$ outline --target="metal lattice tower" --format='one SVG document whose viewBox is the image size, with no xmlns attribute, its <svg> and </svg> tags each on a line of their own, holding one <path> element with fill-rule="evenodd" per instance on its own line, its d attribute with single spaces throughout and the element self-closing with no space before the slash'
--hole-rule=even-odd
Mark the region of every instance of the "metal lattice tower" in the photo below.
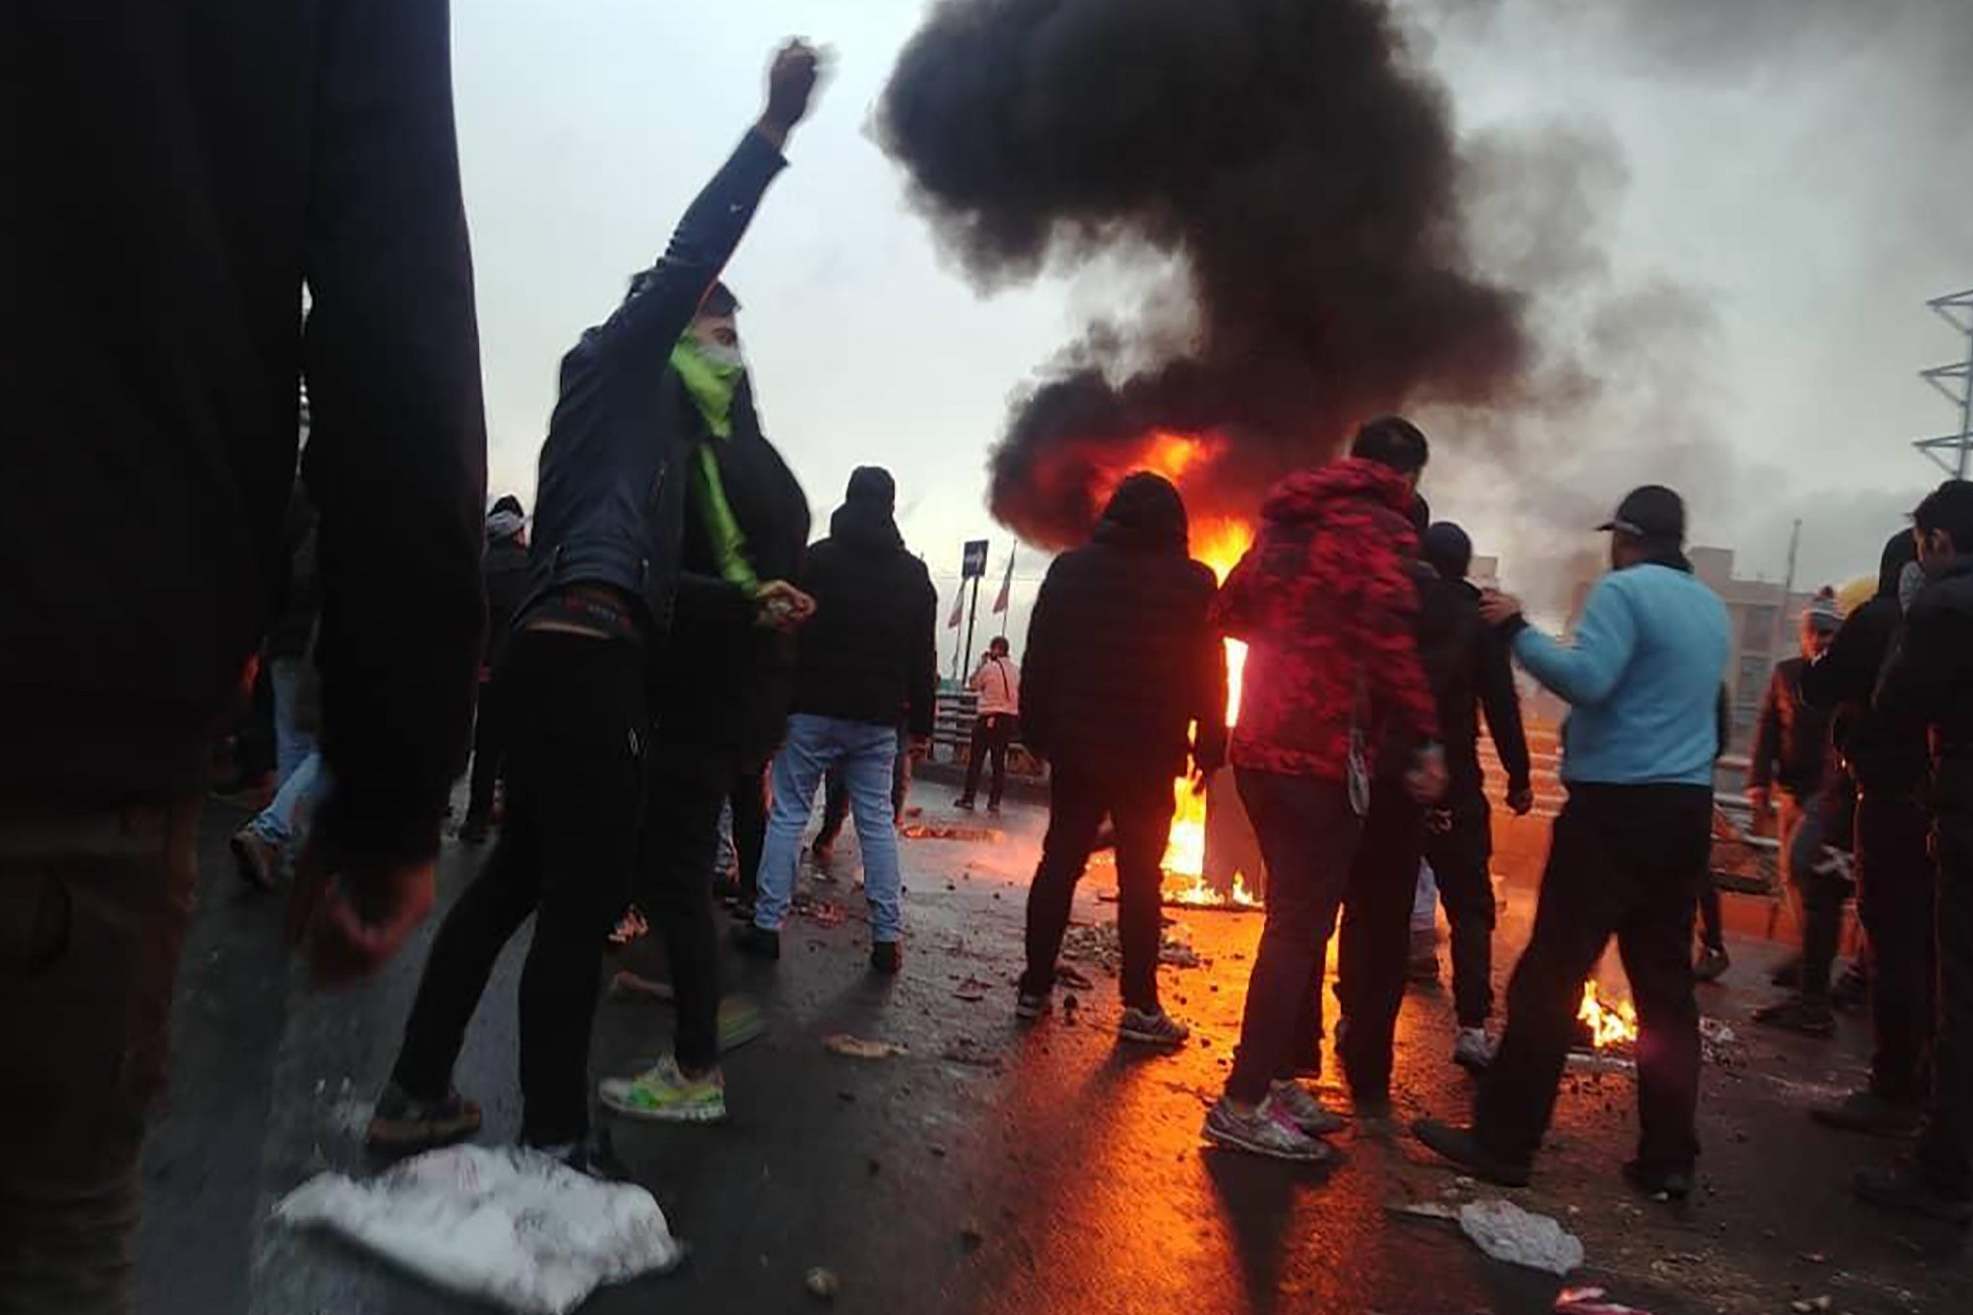
<svg viewBox="0 0 1973 1315">
<path fill-rule="evenodd" d="M 1954 478 L 1964 479 L 1968 476 L 1969 454 L 1973 452 L 1973 288 L 1927 301 L 1928 307 L 1950 323 L 1967 341 L 1962 362 L 1922 370 L 1920 375 L 1951 402 L 1958 411 L 1958 432 L 1914 442 L 1917 448 Z"/>
</svg>

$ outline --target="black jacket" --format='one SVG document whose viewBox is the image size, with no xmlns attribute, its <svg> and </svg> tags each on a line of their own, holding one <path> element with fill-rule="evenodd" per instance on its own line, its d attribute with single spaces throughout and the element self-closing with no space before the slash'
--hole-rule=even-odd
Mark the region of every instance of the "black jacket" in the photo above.
<svg viewBox="0 0 1973 1315">
<path fill-rule="evenodd" d="M 1831 712 L 1834 745 L 1862 793 L 1884 795 L 1908 795 L 1922 787 L 1929 765 L 1922 731 L 1878 717 L 1870 704 L 1903 617 L 1897 590 L 1902 567 L 1915 556 L 1909 531 L 1894 536 L 1884 550 L 1877 593 L 1848 616 L 1823 657 L 1803 669 L 1801 688 L 1806 704 Z"/>
<path fill-rule="evenodd" d="M 714 774 L 732 775 L 765 761 L 783 737 L 793 679 L 793 638 L 757 625 L 753 600 L 719 575 L 711 538 L 694 499 L 683 499 L 673 626 L 669 635 L 654 647 L 652 701 L 655 751 L 672 756 L 674 768 L 704 763 Z M 716 440 L 673 370 L 664 369 L 662 385 L 664 432 L 687 461 L 698 444 L 710 444 L 717 460 L 723 492 L 744 538 L 747 559 L 761 581 L 795 579 L 809 535 L 810 515 L 806 496 L 782 457 L 762 433 L 749 382 L 743 380 L 734 399 L 731 436 Z"/>
<path fill-rule="evenodd" d="M 1189 724 L 1198 723 L 1196 759 L 1202 767 L 1216 767 L 1225 760 L 1227 683 L 1224 646 L 1208 622 L 1208 610 L 1217 590 L 1212 571 L 1187 556 L 1187 521 L 1176 491 L 1146 482 L 1127 482 L 1112 499 L 1089 544 L 1057 557 L 1047 572 L 1031 620 L 1021 683 L 1021 723 L 1023 743 L 1052 762 L 1100 771 L 1151 770 L 1174 777 L 1185 771 Z"/>
<path fill-rule="evenodd" d="M 299 382 L 306 369 L 314 425 L 303 472 L 318 508 L 325 755 L 338 785 L 317 811 L 315 835 L 327 845 L 409 855 L 433 852 L 445 793 L 463 763 L 480 639 L 485 444 L 469 250 L 453 130 L 448 10 L 442 0 L 72 4 L 72 0 L 14 0 L 0 22 L 9 124 L 0 201 L 0 651 L 0 796 L 11 804 L 159 799 L 203 787 L 210 738 L 224 721 L 277 600 L 284 516 L 296 470 Z M 302 283 L 313 305 L 303 334 Z"/>
<path fill-rule="evenodd" d="M 1804 703 L 1801 681 L 1807 664 L 1804 658 L 1794 657 L 1777 662 L 1762 702 L 1747 780 L 1748 789 L 1766 789 L 1775 784 L 1799 800 L 1811 796 L 1823 783 L 1830 754 L 1830 711 Z"/>
<path fill-rule="evenodd" d="M 1874 700 L 1875 715 L 1896 729 L 1928 736 L 1933 758 L 1935 796 L 1939 807 L 1965 821 L 1973 818 L 1973 557 L 1961 556 L 1933 577 L 1911 602 L 1903 631 L 1887 664 Z"/>
<path fill-rule="evenodd" d="M 889 512 L 876 502 L 846 501 L 832 516 L 829 536 L 809 547 L 801 574 L 802 588 L 816 599 L 817 612 L 801 633 L 793 709 L 799 712 L 885 726 L 904 724 L 913 736 L 930 736 L 934 726 L 936 690 L 936 594 L 924 563 L 908 552 Z"/>
<path fill-rule="evenodd" d="M 487 668 L 496 667 L 504 654 L 518 612 L 527 592 L 530 572 L 528 550 L 515 538 L 510 537 L 489 542 L 483 563 L 483 575 L 487 600 L 488 624 L 484 663 Z"/>
<path fill-rule="evenodd" d="M 642 603 L 653 634 L 671 627 L 686 512 L 691 440 L 701 431 L 678 423 L 682 389 L 666 361 L 740 240 L 768 184 L 786 163 L 777 149 L 751 130 L 683 216 L 661 260 L 633 279 L 630 294 L 606 322 L 586 331 L 561 362 L 558 398 L 538 462 L 530 605 L 559 586 L 584 582 L 611 585 Z"/>
<path fill-rule="evenodd" d="M 1421 563 L 1419 578 L 1419 655 L 1435 698 L 1448 775 L 1447 805 L 1483 798 L 1483 773 L 1476 753 L 1481 709 L 1512 792 L 1530 786 L 1530 760 L 1507 645 L 1495 629 L 1486 625 L 1479 611 L 1479 590 L 1465 580 L 1446 580 Z"/>
</svg>

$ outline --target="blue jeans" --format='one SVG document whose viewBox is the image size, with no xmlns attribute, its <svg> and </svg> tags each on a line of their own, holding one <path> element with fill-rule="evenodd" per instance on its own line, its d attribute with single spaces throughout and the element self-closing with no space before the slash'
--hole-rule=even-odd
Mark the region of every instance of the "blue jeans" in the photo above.
<svg viewBox="0 0 1973 1315">
<path fill-rule="evenodd" d="M 902 937 L 901 876 L 891 803 L 892 773 L 898 745 L 895 727 L 797 713 L 789 718 L 786 742 L 773 763 L 773 803 L 759 870 L 755 922 L 761 929 L 778 931 L 786 917 L 794 890 L 798 860 L 817 787 L 829 769 L 840 766 L 848 791 L 863 860 L 866 899 L 870 907 L 873 941 L 895 942 Z"/>
<path fill-rule="evenodd" d="M 305 832 L 316 803 L 329 785 L 330 777 L 319 751 L 311 750 L 283 782 L 271 801 L 248 825 L 261 839 L 284 849 L 296 844 Z"/>
<path fill-rule="evenodd" d="M 313 732 L 301 728 L 295 723 L 299 691 L 306 672 L 307 659 L 302 657 L 276 657 L 269 661 L 269 678 L 273 696 L 277 787 L 285 783 L 316 750 L 316 738 Z"/>
</svg>

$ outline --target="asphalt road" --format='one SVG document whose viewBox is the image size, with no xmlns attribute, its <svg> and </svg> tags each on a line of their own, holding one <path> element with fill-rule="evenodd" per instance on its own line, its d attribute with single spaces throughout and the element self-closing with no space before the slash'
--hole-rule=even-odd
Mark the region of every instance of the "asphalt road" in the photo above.
<svg viewBox="0 0 1973 1315">
<path fill-rule="evenodd" d="M 1253 914 L 1177 913 L 1203 964 L 1162 971 L 1167 1008 L 1196 1026 L 1195 1044 L 1179 1056 L 1146 1056 L 1115 1045 L 1115 984 L 1097 963 L 1078 1011 L 1023 1031 L 1010 1017 L 1024 887 L 1035 855 L 1040 811 L 1015 805 L 993 839 L 907 841 L 910 931 L 905 972 L 892 982 L 868 975 L 853 848 L 818 897 L 849 915 L 793 922 L 779 965 L 727 962 L 727 985 L 760 1001 L 771 1029 L 727 1062 L 730 1122 L 710 1129 L 613 1125 L 616 1152 L 657 1197 L 693 1256 L 679 1272 L 598 1293 L 585 1312 L 817 1310 L 802 1278 L 815 1265 L 838 1274 L 842 1312 L 1139 1312 L 1521 1313 L 1551 1310 L 1560 1281 L 1489 1260 L 1446 1225 L 1391 1216 L 1387 1205 L 1476 1195 L 1407 1141 L 1344 1133 L 1336 1167 L 1307 1171 L 1206 1149 L 1196 1136 L 1205 1105 L 1222 1083 L 1259 919 Z M 140 1239 L 141 1310 L 179 1315 L 422 1315 L 474 1308 L 420 1287 L 339 1243 L 268 1224 L 272 1202 L 315 1171 L 368 1172 L 360 1129 L 393 1054 L 425 943 L 360 992 L 325 997 L 306 991 L 278 946 L 279 901 L 243 891 L 223 847 L 237 815 L 216 805 L 204 828 L 204 900 L 180 976 L 175 1093 L 149 1148 L 147 1221 Z M 1845 1195 L 1846 1175 L 1887 1148 L 1815 1129 L 1803 1108 L 1861 1075 L 1868 1026 L 1853 1018 L 1834 1044 L 1754 1035 L 1744 1016 L 1769 994 L 1759 983 L 1773 948 L 1744 943 L 1727 985 L 1707 990 L 1706 1009 L 1735 1032 L 1705 1074 L 1703 1191 L 1684 1213 L 1631 1196 L 1616 1175 L 1633 1133 L 1629 1075 L 1572 1069 L 1536 1185 L 1509 1197 L 1557 1218 L 1584 1239 L 1589 1263 L 1571 1280 L 1658 1315 L 1722 1311 L 1780 1314 L 1800 1300 L 1851 1313 L 1973 1310 L 1973 1269 L 1960 1236 L 1875 1215 Z M 460 1061 L 459 1086 L 486 1106 L 488 1143 L 515 1135 L 514 988 L 525 932 L 503 960 Z M 1441 992 L 1413 992 L 1401 1024 L 1398 1102 L 1402 1113 L 1464 1113 L 1468 1082 L 1449 1062 L 1450 1002 Z M 596 1020 L 596 1073 L 621 1072 L 661 1050 L 671 1022 L 660 1004 L 608 1001 Z M 820 1038 L 835 1032 L 902 1042 L 909 1055 L 866 1062 L 826 1053 Z M 1511 887 L 1499 942 L 1503 977 L 1526 926 L 1527 891 Z M 1078 918 L 1107 922 L 1110 871 L 1098 864 L 1085 882 Z M 442 897 L 454 896 L 484 854 L 446 845 Z"/>
</svg>

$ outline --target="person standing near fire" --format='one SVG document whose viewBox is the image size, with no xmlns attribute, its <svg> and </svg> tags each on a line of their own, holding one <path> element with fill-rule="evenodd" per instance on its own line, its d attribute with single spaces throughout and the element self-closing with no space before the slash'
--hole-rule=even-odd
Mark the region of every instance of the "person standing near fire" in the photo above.
<svg viewBox="0 0 1973 1315">
<path fill-rule="evenodd" d="M 1017 730 L 1021 701 L 1021 670 L 1011 659 L 1009 643 L 1004 636 L 995 636 L 967 684 L 978 700 L 963 791 L 954 806 L 967 811 L 974 809 L 982 768 L 990 757 L 992 770 L 987 812 L 998 814 L 1005 786 L 1007 752 Z"/>
<path fill-rule="evenodd" d="M 1916 548 L 1925 581 L 1906 608 L 1904 625 L 1875 693 L 1874 710 L 1892 728 L 1919 733 L 1930 744 L 1931 851 L 1936 867 L 1936 1000 L 1929 1097 L 1916 1149 L 1907 1163 L 1857 1174 L 1856 1194 L 1879 1206 L 1965 1225 L 1973 1223 L 1973 481 L 1949 480 L 1926 498 L 1913 513 Z"/>
<path fill-rule="evenodd" d="M 1515 655 L 1531 675 L 1573 707 L 1563 730 L 1561 777 L 1570 793 L 1555 823 L 1532 934 L 1510 981 L 1508 1023 L 1495 1060 L 1480 1082 L 1470 1128 L 1426 1118 L 1413 1126 L 1419 1140 L 1446 1159 L 1496 1184 L 1525 1185 L 1550 1120 L 1584 986 L 1615 934 L 1637 1006 L 1640 1149 L 1623 1173 L 1639 1190 L 1679 1200 L 1690 1194 L 1699 1147 L 1695 1130 L 1701 1048 L 1690 945 L 1700 884 L 1707 879 L 1713 802 L 1712 775 L 1720 744 L 1719 693 L 1729 651 L 1727 614 L 1720 598 L 1695 577 L 1683 551 L 1686 509 L 1676 492 L 1654 484 L 1630 492 L 1607 523 L 1612 569 L 1591 590 L 1571 644 L 1560 643 L 1526 624 L 1519 601 L 1496 591 L 1482 596 L 1482 615 L 1508 635 Z"/>
<path fill-rule="evenodd" d="M 521 1140 L 583 1164 L 590 1160 L 588 1046 L 605 940 L 624 907 L 637 853 L 652 646 L 662 641 L 673 617 L 689 486 L 704 472 L 668 405 L 678 401 L 673 363 L 685 352 L 714 369 L 732 320 L 705 314 L 705 302 L 784 160 L 781 147 L 807 113 L 820 68 L 816 52 L 795 40 L 774 56 L 763 113 L 684 215 L 662 259 L 633 280 L 628 296 L 604 323 L 587 331 L 562 361 L 559 396 L 540 458 L 531 565 L 535 578 L 506 659 L 508 814 L 491 856 L 451 908 L 433 942 L 392 1074 L 369 1125 L 368 1142 L 381 1152 L 408 1153 L 468 1137 L 481 1125 L 480 1109 L 451 1086 L 454 1063 L 498 955 L 531 914 L 536 922 L 520 987 Z M 660 1104 L 685 1120 L 719 1116 L 724 1100 L 715 1054 L 670 1056 Z M 797 617 L 806 598 L 784 581 L 767 581 L 749 592 L 733 585 L 724 594 L 733 609 L 778 624 Z M 710 969 L 710 955 L 671 964 L 678 994 L 710 992 L 685 975 Z"/>
<path fill-rule="evenodd" d="M 1187 773 L 1188 757 L 1199 781 L 1225 761 L 1227 685 L 1225 649 L 1208 620 L 1217 585 L 1210 569 L 1190 558 L 1188 516 L 1176 487 L 1159 475 L 1139 471 L 1119 484 L 1088 544 L 1057 557 L 1046 573 L 1030 624 L 1020 710 L 1026 744 L 1050 763 L 1050 819 L 1026 907 L 1026 967 L 1017 989 L 1016 1016 L 1028 1021 L 1047 1014 L 1075 889 L 1107 815 L 1113 826 L 1117 861 L 1123 1009 L 1118 1035 L 1125 1041 L 1170 1048 L 1185 1044 L 1190 1031 L 1162 1009 L 1157 988 L 1162 870 L 1174 809 L 1173 781 Z"/>
<path fill-rule="evenodd" d="M 1490 874 L 1491 821 L 1477 749 L 1481 711 L 1506 778 L 1506 803 L 1515 816 L 1526 816 L 1533 808 L 1529 753 L 1507 645 L 1479 614 L 1480 591 L 1467 580 L 1473 551 L 1470 539 L 1459 525 L 1443 521 L 1427 528 L 1421 554 L 1435 576 L 1421 587 L 1421 608 L 1448 617 L 1442 678 L 1435 690 L 1448 770 L 1447 795 L 1427 817 L 1425 848 L 1451 928 L 1454 1001 L 1458 1027 L 1452 1059 L 1468 1069 L 1484 1069 L 1491 1061 L 1494 1048 L 1485 1028 L 1492 1011 L 1492 939 L 1498 908 Z"/>
<path fill-rule="evenodd" d="M 1231 735 L 1230 758 L 1269 873 L 1265 923 L 1248 986 L 1238 1049 L 1223 1095 L 1206 1115 L 1203 1136 L 1218 1145 L 1282 1159 L 1313 1162 L 1331 1154 L 1317 1138 L 1341 1125 L 1294 1076 L 1305 1057 L 1296 1043 L 1313 1034 L 1326 944 L 1351 875 L 1372 794 L 1365 748 L 1396 740 L 1411 761 L 1403 783 L 1415 803 L 1436 801 L 1446 784 L 1435 709 L 1417 647 L 1418 598 L 1409 563 L 1418 545 L 1407 515 L 1426 443 L 1421 432 L 1400 417 L 1367 421 L 1353 446 L 1416 452 L 1410 476 L 1382 460 L 1353 456 L 1285 477 L 1265 498 L 1257 541 L 1230 574 L 1212 610 L 1215 628 L 1248 644 L 1240 718 Z M 1408 910 L 1416 862 L 1400 876 Z M 1405 918 L 1399 917 L 1399 974 L 1404 970 Z"/>
</svg>

